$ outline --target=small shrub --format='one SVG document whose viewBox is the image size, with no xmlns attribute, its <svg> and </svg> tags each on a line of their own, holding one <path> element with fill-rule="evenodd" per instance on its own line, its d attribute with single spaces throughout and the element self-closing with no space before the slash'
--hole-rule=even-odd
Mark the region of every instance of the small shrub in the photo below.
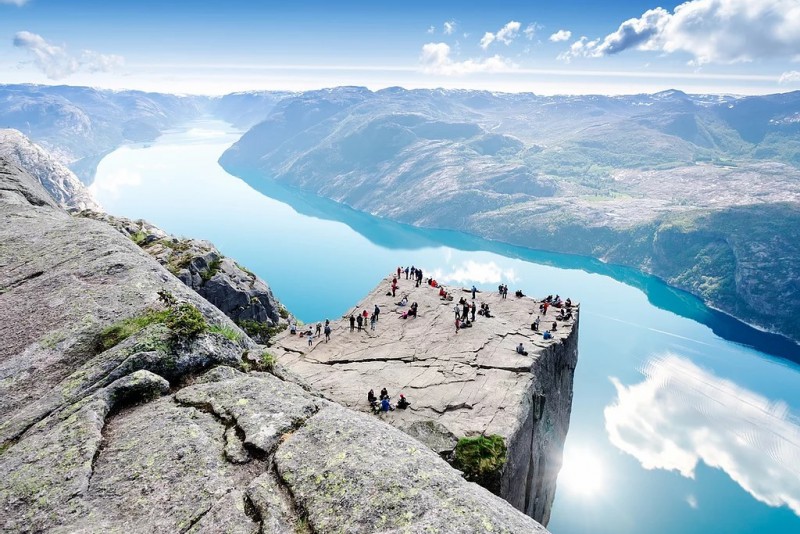
<svg viewBox="0 0 800 534">
<path fill-rule="evenodd" d="M 209 332 L 221 335 L 233 342 L 237 343 L 241 340 L 242 336 L 241 332 L 231 327 L 222 325 L 211 325 L 207 328 Z"/>
<path fill-rule="evenodd" d="M 127 318 L 103 330 L 100 334 L 97 344 L 98 351 L 102 352 L 111 348 L 150 325 L 158 323 L 165 323 L 170 312 L 169 310 L 150 310 L 139 316 Z"/>
<path fill-rule="evenodd" d="M 142 246 L 147 237 L 146 233 L 140 230 L 130 236 L 130 237 L 137 245 Z"/>
<path fill-rule="evenodd" d="M 283 306 L 280 306 L 279 311 L 279 316 L 284 319 L 288 319 L 290 314 L 289 315 L 289 311 Z"/>
<path fill-rule="evenodd" d="M 254 278 L 256 278 L 256 276 L 254 272 L 243 266 L 236 262 L 236 266 L 242 271 Z"/>
<path fill-rule="evenodd" d="M 200 275 L 204 283 L 209 281 L 212 278 L 219 272 L 222 262 L 222 258 L 217 258 L 210 263 L 207 271 L 200 273 Z"/>
<path fill-rule="evenodd" d="M 208 326 L 203 316 L 195 306 L 189 303 L 185 302 L 170 309 L 165 322 L 172 332 L 173 336 L 179 339 L 191 339 L 207 330 Z"/>
<path fill-rule="evenodd" d="M 260 365 L 261 369 L 271 372 L 273 371 L 276 362 L 276 358 L 268 351 L 264 351 L 261 356 L 260 361 Z"/>
<path fill-rule="evenodd" d="M 475 482 L 495 493 L 499 493 L 502 470 L 505 464 L 507 448 L 502 437 L 498 435 L 485 436 L 480 436 L 460 438 L 456 446 L 453 466 L 463 472 L 465 479 Z"/>
</svg>

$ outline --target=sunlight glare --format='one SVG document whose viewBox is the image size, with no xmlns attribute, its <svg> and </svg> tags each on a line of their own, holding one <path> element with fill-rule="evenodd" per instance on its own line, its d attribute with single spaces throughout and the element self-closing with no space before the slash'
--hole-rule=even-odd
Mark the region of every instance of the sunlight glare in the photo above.
<svg viewBox="0 0 800 534">
<path fill-rule="evenodd" d="M 602 461 L 597 454 L 588 449 L 573 449 L 565 451 L 562 467 L 558 477 L 559 488 L 563 488 L 572 493 L 584 496 L 592 496 L 598 494 L 603 488 L 605 479 Z"/>
</svg>

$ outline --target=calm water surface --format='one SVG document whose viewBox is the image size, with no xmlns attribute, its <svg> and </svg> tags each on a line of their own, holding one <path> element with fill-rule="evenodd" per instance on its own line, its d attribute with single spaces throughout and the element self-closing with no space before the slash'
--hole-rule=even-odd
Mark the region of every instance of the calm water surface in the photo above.
<svg viewBox="0 0 800 534">
<path fill-rule="evenodd" d="M 217 166 L 218 156 L 240 136 L 222 121 L 196 121 L 147 145 L 122 147 L 101 161 L 92 191 L 110 214 L 147 219 L 171 233 L 208 240 L 268 281 L 278 297 L 304 321 L 339 316 L 398 265 L 416 264 L 446 283 L 472 285 L 490 289 L 502 282 L 536 296 L 558 293 L 581 302 L 580 339 L 572 418 L 550 529 L 557 534 L 592 532 L 625 533 L 703 533 L 800 532 L 800 367 L 799 346 L 749 328 L 648 277 L 585 258 L 539 252 L 485 241 L 454 232 L 424 231 L 370 217 L 317 198 L 263 182 L 257 191 Z"/>
</svg>

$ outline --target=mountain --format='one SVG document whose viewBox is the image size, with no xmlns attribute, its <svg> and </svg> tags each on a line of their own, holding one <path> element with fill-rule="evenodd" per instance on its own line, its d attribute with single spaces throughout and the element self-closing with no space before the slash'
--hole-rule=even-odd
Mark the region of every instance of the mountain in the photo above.
<svg viewBox="0 0 800 534">
<path fill-rule="evenodd" d="M 4 532 L 319 532 L 474 532 L 547 533 L 543 527 L 482 487 L 469 482 L 425 445 L 374 416 L 351 411 L 300 386 L 264 347 L 256 344 L 218 309 L 178 279 L 125 234 L 104 221 L 72 216 L 60 209 L 33 177 L 0 159 L 0 301 L 0 524 Z"/>
<path fill-rule="evenodd" d="M 0 85 L 0 128 L 15 128 L 53 154 L 63 163 L 69 166 L 84 183 L 91 184 L 96 165 L 104 155 L 125 142 L 145 142 L 156 138 L 162 131 L 200 115 L 208 104 L 209 98 L 128 91 L 101 90 L 85 87 L 24 85 Z"/>
<path fill-rule="evenodd" d="M 8 129 L 0 129 L 0 157 L 16 165 L 36 178 L 58 204 L 64 209 L 82 210 L 86 209 L 97 210 L 101 209 L 88 190 L 78 179 L 72 171 L 58 161 L 42 148 L 32 142 L 19 131 Z"/>
<path fill-rule="evenodd" d="M 212 100 L 209 106 L 209 112 L 214 116 L 226 121 L 239 128 L 247 129 L 264 120 L 279 101 L 296 93 L 273 91 L 253 91 L 251 92 L 240 92 L 228 94 Z"/>
<path fill-rule="evenodd" d="M 785 309 L 800 308 L 800 169 L 800 92 L 752 97 L 690 95 L 674 90 L 651 95 L 609 96 L 544 96 L 459 90 L 408 90 L 392 88 L 374 92 L 356 86 L 304 93 L 278 101 L 265 120 L 252 128 L 219 159 L 227 170 L 254 184 L 269 178 L 340 202 L 370 214 L 420 226 L 458 230 L 531 248 L 587 255 L 650 272 L 701 297 L 709 305 L 764 328 L 800 340 L 800 317 L 775 311 L 766 303 L 779 303 Z"/>
</svg>

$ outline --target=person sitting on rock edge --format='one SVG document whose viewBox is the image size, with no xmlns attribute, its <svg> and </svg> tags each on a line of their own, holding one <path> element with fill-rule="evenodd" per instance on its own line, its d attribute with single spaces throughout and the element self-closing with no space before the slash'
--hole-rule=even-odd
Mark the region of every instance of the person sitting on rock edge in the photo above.
<svg viewBox="0 0 800 534">
<path fill-rule="evenodd" d="M 516 352 L 521 355 L 526 356 L 528 355 L 528 353 L 524 348 L 524 346 L 522 342 L 520 342 L 516 349 Z"/>
<path fill-rule="evenodd" d="M 381 401 L 381 411 L 386 412 L 387 412 L 394 409 L 391 405 L 388 396 Z"/>
<path fill-rule="evenodd" d="M 410 404 L 402 393 L 401 393 L 399 397 L 400 397 L 396 407 L 399 409 L 404 409 L 409 408 Z"/>
<path fill-rule="evenodd" d="M 377 399 L 377 397 L 376 397 L 373 389 L 370 389 L 368 393 L 368 401 L 370 404 L 376 401 Z"/>
</svg>

